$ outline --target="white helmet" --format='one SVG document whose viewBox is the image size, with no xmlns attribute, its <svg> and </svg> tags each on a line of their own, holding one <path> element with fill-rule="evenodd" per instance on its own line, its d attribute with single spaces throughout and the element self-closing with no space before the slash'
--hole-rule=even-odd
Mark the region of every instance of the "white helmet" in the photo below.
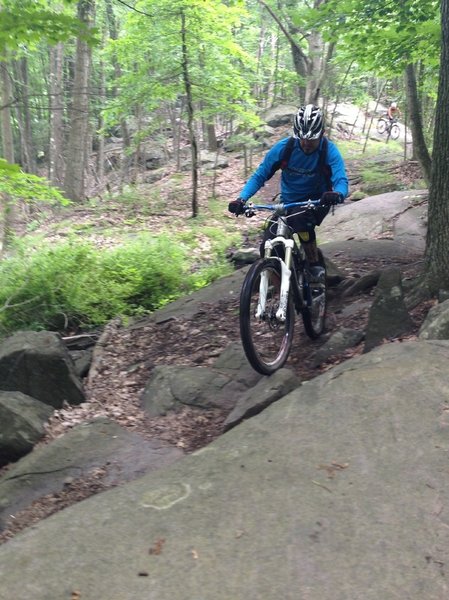
<svg viewBox="0 0 449 600">
<path fill-rule="evenodd" d="M 391 108 L 397 108 L 397 104 L 396 102 L 392 102 L 391 104 Z"/>
<path fill-rule="evenodd" d="M 316 105 L 311 104 L 300 107 L 295 117 L 293 127 L 293 136 L 300 139 L 308 139 L 310 140 L 317 139 L 322 135 L 324 128 L 323 116 L 321 111 Z"/>
</svg>

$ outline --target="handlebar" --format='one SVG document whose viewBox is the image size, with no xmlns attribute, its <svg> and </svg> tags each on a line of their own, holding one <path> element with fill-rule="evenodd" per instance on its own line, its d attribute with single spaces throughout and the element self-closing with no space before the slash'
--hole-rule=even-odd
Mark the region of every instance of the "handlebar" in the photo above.
<svg viewBox="0 0 449 600">
<path fill-rule="evenodd" d="M 279 215 L 284 215 L 287 208 L 302 207 L 306 210 L 314 210 L 318 206 L 322 205 L 321 200 L 308 200 L 299 202 L 283 203 L 282 202 L 273 204 L 254 204 L 253 202 L 249 201 L 246 203 L 244 213 L 246 217 L 251 217 L 255 215 L 257 210 L 266 210 L 274 212 L 276 211 Z"/>
</svg>

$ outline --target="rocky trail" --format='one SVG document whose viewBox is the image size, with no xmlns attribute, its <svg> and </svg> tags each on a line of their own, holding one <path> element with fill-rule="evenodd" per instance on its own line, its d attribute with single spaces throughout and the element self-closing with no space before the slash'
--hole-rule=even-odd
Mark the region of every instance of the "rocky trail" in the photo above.
<svg viewBox="0 0 449 600">
<path fill-rule="evenodd" d="M 55 412 L 47 426 L 47 433 L 37 447 L 42 446 L 58 438 L 76 426 L 96 418 L 105 417 L 149 440 L 156 439 L 189 453 L 205 446 L 223 433 L 223 424 L 229 411 L 217 408 L 208 410 L 187 407 L 164 416 L 149 418 L 142 409 L 141 398 L 145 385 L 157 365 L 210 366 L 232 342 L 239 342 L 238 296 L 224 297 L 220 291 L 216 297 L 201 303 L 193 314 L 187 315 L 180 314 L 160 321 L 149 317 L 125 326 L 116 319 L 101 332 L 93 332 L 94 340 L 102 339 L 94 352 L 95 364 L 85 381 L 88 402 L 79 406 L 67 406 Z M 317 352 L 333 332 L 342 327 L 365 331 L 374 288 L 343 299 L 331 287 L 325 334 L 319 340 L 311 340 L 305 335 L 299 316 L 296 322 L 294 344 L 287 365 L 302 381 L 311 380 L 333 366 L 363 352 L 363 343 L 332 357 L 329 361 L 316 366 L 314 360 Z M 70 481 L 63 493 L 50 495 L 36 501 L 27 509 L 15 515 L 10 527 L 0 535 L 0 543 L 9 539 L 19 531 L 46 516 L 106 488 L 105 473 L 100 469 L 92 473 L 90 477 Z M 359 278 L 369 273 L 389 267 L 398 267 L 407 281 L 419 275 L 421 264 L 415 253 L 408 256 L 349 256 L 342 252 L 332 259 L 340 271 L 351 278 Z M 229 176 L 237 178 L 238 159 L 231 168 L 219 176 L 218 187 L 229 197 Z M 425 304 L 415 308 L 411 313 L 415 329 L 407 336 L 412 339 L 421 325 L 429 306 Z M 348 163 L 348 171 L 356 189 L 362 160 Z M 277 180 L 275 176 L 262 191 L 262 198 L 270 199 L 277 192 Z M 419 176 L 419 171 L 409 164 L 408 183 Z M 247 225 L 243 218 L 234 222 L 244 232 Z M 120 215 L 115 211 L 112 218 L 114 222 L 120 223 Z M 151 216 L 151 226 L 157 226 L 158 220 Z M 396 156 L 390 168 L 396 170 Z M 9 471 L 7 466 L 0 473 Z M 80 211 L 75 211 L 79 220 Z"/>
</svg>

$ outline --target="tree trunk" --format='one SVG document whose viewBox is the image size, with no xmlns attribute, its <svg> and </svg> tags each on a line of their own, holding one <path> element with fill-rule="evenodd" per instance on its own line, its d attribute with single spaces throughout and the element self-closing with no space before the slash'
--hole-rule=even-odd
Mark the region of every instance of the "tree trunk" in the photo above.
<svg viewBox="0 0 449 600">
<path fill-rule="evenodd" d="M 198 154 L 198 147 L 194 124 L 194 112 L 192 92 L 192 86 L 189 71 L 189 60 L 187 46 L 186 24 L 184 11 L 181 11 L 181 28 L 182 50 L 182 71 L 187 103 L 188 129 L 190 138 L 191 148 L 191 157 L 192 165 L 191 169 L 192 175 L 192 216 L 195 217 L 198 215 L 198 181 L 199 177 Z"/>
<path fill-rule="evenodd" d="M 105 146 L 105 137 L 103 131 L 104 121 L 101 111 L 98 120 L 98 128 L 99 132 L 97 135 L 97 153 L 96 170 L 97 174 L 96 176 L 100 187 L 100 191 L 102 190 L 104 183 Z M 106 105 L 106 79 L 105 66 L 103 60 L 100 60 L 99 66 L 100 76 L 100 99 L 102 107 Z"/>
<path fill-rule="evenodd" d="M 216 152 L 218 148 L 217 136 L 216 135 L 215 123 L 213 122 L 208 122 L 206 128 L 207 132 L 208 150 L 212 152 Z"/>
<path fill-rule="evenodd" d="M 122 142 L 122 177 L 125 178 L 128 168 L 128 150 L 131 144 L 131 140 L 127 123 L 125 118 L 120 118 L 120 126 Z M 109 29 L 109 35 L 112 40 L 118 40 L 118 32 L 117 23 L 111 0 L 105 0 L 106 4 L 106 12 Z M 114 70 L 115 80 L 119 80 L 122 75 L 122 71 L 121 66 L 114 52 L 112 58 L 112 62 Z M 115 98 L 119 95 L 117 87 L 113 87 L 112 93 Z"/>
<path fill-rule="evenodd" d="M 321 36 L 318 32 L 312 31 L 309 36 L 308 40 L 309 54 L 308 52 L 309 60 L 307 78 L 307 82 L 305 94 L 305 104 L 318 104 L 320 89 L 322 78 L 324 44 Z"/>
<path fill-rule="evenodd" d="M 273 65 L 271 74 L 270 79 L 268 83 L 267 94 L 267 107 L 271 108 L 274 106 L 277 100 L 278 96 L 279 57 L 280 51 L 279 36 L 273 33 L 271 36 L 271 64 Z"/>
<path fill-rule="evenodd" d="M 10 163 L 15 163 L 13 132 L 11 122 L 11 107 L 13 103 L 12 90 L 12 85 L 7 63 L 0 60 L 0 105 L 3 158 Z M 0 192 L 0 256 L 7 248 L 14 233 L 16 218 L 16 206 L 9 196 L 5 193 Z"/>
<path fill-rule="evenodd" d="M 14 62 L 14 67 L 16 83 L 15 86 L 15 93 L 18 103 L 16 110 L 17 123 L 19 128 L 20 136 L 21 165 L 26 172 L 36 174 L 36 166 L 35 153 L 32 136 L 31 118 L 29 106 L 28 64 L 26 57 L 24 57 Z"/>
<path fill-rule="evenodd" d="M 265 36 L 266 36 L 266 32 L 264 24 L 264 16 L 262 12 L 259 27 L 259 42 L 257 50 L 256 63 L 256 82 L 254 85 L 253 94 L 259 104 L 262 108 L 266 108 L 266 95 L 264 98 L 263 87 L 263 71 L 262 60 L 266 43 Z"/>
<path fill-rule="evenodd" d="M 294 42 L 290 42 L 290 46 L 292 54 L 292 58 L 295 71 L 298 77 L 298 96 L 299 100 L 298 104 L 303 102 L 306 96 L 306 85 L 308 73 L 308 66 L 306 58 L 304 54 L 300 48 Z"/>
<path fill-rule="evenodd" d="M 441 0 L 441 13 L 442 39 L 439 83 L 435 119 L 434 142 L 428 212 L 428 226 L 425 256 L 425 270 L 430 290 L 435 294 L 440 289 L 449 290 L 449 198 L 448 194 L 449 186 L 449 49 L 449 0 Z"/>
<path fill-rule="evenodd" d="M 64 183 L 64 189 L 67 197 L 74 201 L 79 202 L 83 201 L 85 197 L 85 171 L 87 162 L 86 147 L 88 133 L 89 103 L 89 82 L 91 55 L 88 44 L 78 37 L 76 50 L 75 69 L 71 110 L 70 115 L 70 127 L 67 151 L 67 162 Z M 85 23 L 90 24 L 94 6 L 93 0 L 78 0 L 78 18 Z"/>
<path fill-rule="evenodd" d="M 295 70 L 298 76 L 299 98 L 305 103 L 312 103 L 317 104 L 320 95 L 320 91 L 325 79 L 327 70 L 327 66 L 333 52 L 334 46 L 333 42 L 326 47 L 318 30 L 314 30 L 300 33 L 299 29 L 291 24 L 285 25 L 273 10 L 266 4 L 264 0 L 258 0 L 261 5 L 265 8 L 277 24 L 286 37 L 290 44 L 292 53 L 292 57 Z M 308 47 L 308 54 L 305 53 L 296 36 L 299 32 L 307 41 Z M 313 5 L 315 9 L 322 4 L 326 4 L 326 0 L 314 0 Z"/>
<path fill-rule="evenodd" d="M 431 158 L 424 138 L 421 114 L 421 108 L 418 96 L 415 73 L 414 66 L 410 63 L 406 68 L 406 74 L 405 72 L 408 111 L 410 119 L 410 126 L 412 134 L 414 151 L 423 171 L 424 180 L 429 184 L 431 176 Z"/>
<path fill-rule="evenodd" d="M 59 43 L 50 49 L 50 132 L 49 155 L 49 177 L 52 184 L 61 188 L 64 180 L 64 160 L 63 156 L 64 142 L 64 128 L 63 124 L 64 108 L 63 79 L 63 69 L 64 47 L 62 43 Z"/>
<path fill-rule="evenodd" d="M 1 85 L 2 89 L 1 111 L 2 140 L 3 156 L 9 163 L 15 163 L 14 147 L 13 132 L 11 122 L 11 108 L 13 104 L 12 85 L 11 79 L 7 63 L 0 60 Z"/>
</svg>

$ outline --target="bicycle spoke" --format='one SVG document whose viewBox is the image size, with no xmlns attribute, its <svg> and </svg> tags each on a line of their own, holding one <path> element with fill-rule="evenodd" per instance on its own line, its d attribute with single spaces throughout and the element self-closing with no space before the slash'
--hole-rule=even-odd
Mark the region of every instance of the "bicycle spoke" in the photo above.
<svg viewBox="0 0 449 600">
<path fill-rule="evenodd" d="M 288 357 L 292 340 L 294 321 L 294 315 L 291 303 L 289 301 L 285 320 L 280 320 L 278 312 L 280 301 L 281 274 L 278 261 L 272 260 L 261 261 L 253 270 L 249 272 L 242 291 L 240 313 L 242 342 L 249 361 L 256 370 L 265 374 L 270 374 L 282 366 Z M 264 285 L 260 285 L 261 277 L 264 281 Z"/>
</svg>

